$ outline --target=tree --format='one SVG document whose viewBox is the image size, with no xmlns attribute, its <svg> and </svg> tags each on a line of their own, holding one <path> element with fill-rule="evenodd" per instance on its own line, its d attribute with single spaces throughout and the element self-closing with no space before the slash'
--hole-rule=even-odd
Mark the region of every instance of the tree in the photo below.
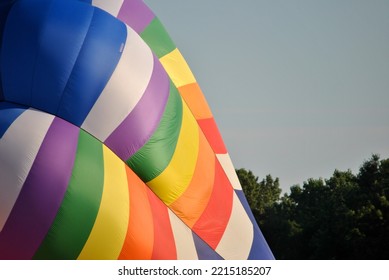
<svg viewBox="0 0 389 280">
<path fill-rule="evenodd" d="M 367 259 L 389 259 L 389 198 L 388 194 L 389 184 L 389 160 L 380 160 L 379 155 L 373 155 L 371 159 L 364 162 L 357 177 L 359 186 L 356 203 L 356 214 L 358 218 L 357 223 L 358 228 L 364 238 L 356 246 L 357 253 Z"/>
<path fill-rule="evenodd" d="M 258 183 L 258 178 L 250 171 L 239 169 L 237 173 L 254 214 L 276 258 L 281 259 L 389 259 L 389 159 L 381 160 L 378 155 L 374 155 L 362 164 L 358 174 L 354 175 L 350 170 L 344 171 L 335 170 L 330 179 L 309 179 L 301 186 L 297 185 L 290 187 L 290 193 L 280 197 L 279 178 L 274 179 L 268 174 L 265 179 Z"/>
<path fill-rule="evenodd" d="M 236 171 L 243 190 L 247 199 L 249 204 L 252 211 L 258 215 L 262 215 L 267 207 L 270 207 L 279 200 L 281 192 L 282 191 L 279 185 L 279 179 L 277 178 L 274 180 L 271 175 L 267 175 L 265 179 L 258 183 L 258 177 L 253 175 L 252 171 L 248 171 L 245 169 L 238 169 Z"/>
</svg>

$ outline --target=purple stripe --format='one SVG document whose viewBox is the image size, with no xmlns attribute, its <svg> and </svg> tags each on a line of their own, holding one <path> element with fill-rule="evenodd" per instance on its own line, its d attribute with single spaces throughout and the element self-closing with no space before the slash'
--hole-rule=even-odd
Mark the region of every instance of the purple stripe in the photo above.
<svg viewBox="0 0 389 280">
<path fill-rule="evenodd" d="M 79 128 L 59 118 L 55 118 L 48 131 L 39 151 L 32 167 L 28 175 L 14 207 L 5 226 L 0 234 L 0 259 L 30 259 L 38 248 L 48 231 L 57 213 L 65 193 L 71 174 L 76 152 Z"/>
<path fill-rule="evenodd" d="M 253 225 L 254 235 L 254 237 L 252 245 L 248 259 L 262 259 L 260 260 L 274 259 L 274 258 L 273 254 L 268 245 L 260 229 L 259 228 L 257 223 L 250 208 L 246 198 L 244 194 L 243 190 L 235 190 L 235 192 L 244 208 Z"/>
<path fill-rule="evenodd" d="M 146 143 L 158 126 L 161 119 L 168 99 L 170 86 L 168 76 L 155 55 L 154 58 L 154 66 L 150 81 L 142 97 L 135 107 L 125 119 L 112 133 L 106 140 L 105 144 L 117 154 L 122 160 L 126 161 Z"/>
<path fill-rule="evenodd" d="M 200 260 L 223 260 L 223 258 L 214 250 L 207 244 L 196 234 L 193 231 L 192 234 L 197 253 L 199 261 Z"/>
<path fill-rule="evenodd" d="M 128 25 L 133 29 L 139 34 L 146 28 L 155 16 L 154 14 L 143 1 L 137 0 L 125 0 L 121 8 L 117 17 Z"/>
</svg>

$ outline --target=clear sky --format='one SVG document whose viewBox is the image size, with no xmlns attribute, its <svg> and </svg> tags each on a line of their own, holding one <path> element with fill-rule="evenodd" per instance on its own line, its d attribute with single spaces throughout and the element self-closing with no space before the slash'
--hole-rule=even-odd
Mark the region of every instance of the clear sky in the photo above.
<svg viewBox="0 0 389 280">
<path fill-rule="evenodd" d="M 190 66 L 207 99 L 236 168 L 251 169 L 261 180 L 268 174 L 280 178 L 281 186 L 286 192 L 294 184 L 301 184 L 309 178 L 329 178 L 335 169 L 344 170 L 351 169 L 355 174 L 363 161 L 369 159 L 373 153 L 378 153 L 383 158 L 389 158 L 389 0 L 298 0 L 294 1 L 260 0 L 195 0 L 191 1 L 173 0 L 146 0 L 146 2 L 159 17 Z"/>
</svg>

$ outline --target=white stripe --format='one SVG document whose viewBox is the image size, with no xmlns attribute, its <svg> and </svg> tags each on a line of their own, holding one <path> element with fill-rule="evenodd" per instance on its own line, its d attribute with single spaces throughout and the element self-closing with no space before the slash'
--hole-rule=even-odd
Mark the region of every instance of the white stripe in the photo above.
<svg viewBox="0 0 389 280">
<path fill-rule="evenodd" d="M 92 3 L 92 5 L 100 8 L 104 10 L 114 16 L 117 17 L 118 14 L 124 1 L 125 0 L 93 0 Z"/>
<path fill-rule="evenodd" d="M 29 109 L 22 113 L 11 125 L 0 140 L 0 227 L 0 233 L 3 228 L 17 199 L 31 168 L 45 136 L 55 116 L 38 111 Z"/>
<path fill-rule="evenodd" d="M 247 259 L 249 255 L 252 245 L 254 237 L 253 226 L 247 214 L 234 191 L 233 199 L 233 203 L 232 212 L 228 223 L 222 238 L 217 247 L 216 250 L 223 258 L 228 259 L 236 260 Z"/>
<path fill-rule="evenodd" d="M 107 138 L 121 123 L 128 115 L 139 101 L 148 85 L 152 74 L 154 64 L 152 52 L 146 44 L 135 31 L 127 26 L 127 38 L 121 58 L 115 70 L 102 93 L 89 113 L 86 119 L 82 125 L 82 128 L 89 132 L 101 141 L 104 142 Z"/>
<path fill-rule="evenodd" d="M 222 167 L 228 178 L 234 189 L 241 190 L 242 190 L 242 188 L 237 175 L 235 169 L 233 165 L 230 157 L 228 153 L 226 154 L 217 154 L 217 157 Z"/>
<path fill-rule="evenodd" d="M 177 254 L 177 260 L 197 260 L 198 258 L 196 249 L 195 244 L 193 238 L 192 231 L 170 210 L 168 211 L 172 228 L 176 246 Z"/>
</svg>

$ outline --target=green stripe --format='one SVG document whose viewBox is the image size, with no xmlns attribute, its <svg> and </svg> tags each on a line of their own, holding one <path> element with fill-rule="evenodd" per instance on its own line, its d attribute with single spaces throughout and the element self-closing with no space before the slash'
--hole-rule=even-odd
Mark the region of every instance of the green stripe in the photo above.
<svg viewBox="0 0 389 280">
<path fill-rule="evenodd" d="M 104 171 L 103 162 L 103 151 L 101 142 L 100 142 L 81 129 L 79 138 L 75 162 L 72 172 L 70 182 L 60 208 L 52 225 L 49 231 L 35 255 L 33 259 L 76 259 L 81 251 L 92 229 L 99 209 L 103 188 Z"/>
<path fill-rule="evenodd" d="M 157 56 L 159 58 L 160 58 L 174 50 L 176 47 L 174 43 L 171 39 L 164 27 L 158 18 L 155 17 L 151 22 L 140 35 L 141 37 L 147 44 Z"/>
<path fill-rule="evenodd" d="M 177 143 L 181 127 L 183 107 L 182 106 L 182 99 L 174 85 L 170 82 L 170 89 L 169 98 L 163 116 L 159 125 L 155 132 L 146 144 L 127 160 L 127 163 L 131 168 L 144 182 L 148 182 L 158 176 L 168 165 L 174 153 Z"/>
</svg>

